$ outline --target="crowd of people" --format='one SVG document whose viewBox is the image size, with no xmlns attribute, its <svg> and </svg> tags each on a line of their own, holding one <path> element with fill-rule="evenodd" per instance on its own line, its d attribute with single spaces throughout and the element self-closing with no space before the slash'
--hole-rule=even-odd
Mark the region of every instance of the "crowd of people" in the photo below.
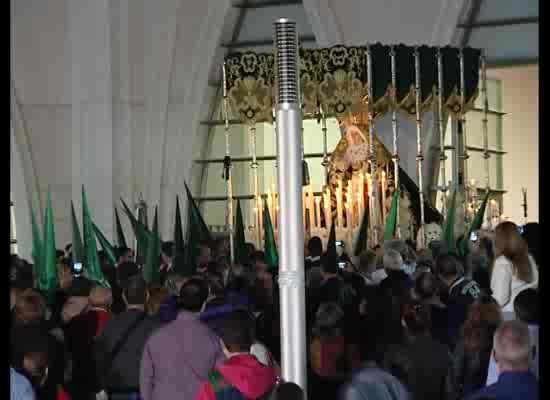
<svg viewBox="0 0 550 400">
<path fill-rule="evenodd" d="M 174 245 L 170 241 L 162 244 L 161 284 L 148 286 L 130 248 L 117 248 L 117 266 L 112 266 L 102 254 L 102 270 L 111 288 L 102 287 L 82 273 L 74 273 L 70 245 L 58 253 L 58 291 L 44 294 L 33 288 L 33 265 L 13 255 L 11 265 L 11 399 L 83 400 L 264 399 L 313 399 L 372 400 L 533 400 L 538 399 L 538 335 L 539 313 L 537 259 L 513 222 L 503 222 L 492 232 L 480 232 L 478 241 L 470 243 L 469 256 L 462 258 L 448 252 L 444 243 L 436 240 L 420 251 L 404 241 L 390 240 L 355 257 L 340 244 L 335 254 L 324 249 L 320 238 L 312 237 L 305 246 L 307 359 L 308 385 L 304 389 L 282 379 L 277 270 L 266 266 L 264 253 L 247 243 L 248 264 L 229 264 L 227 240 L 200 244 L 195 261 L 197 274 L 183 277 L 174 270 Z"/>
</svg>

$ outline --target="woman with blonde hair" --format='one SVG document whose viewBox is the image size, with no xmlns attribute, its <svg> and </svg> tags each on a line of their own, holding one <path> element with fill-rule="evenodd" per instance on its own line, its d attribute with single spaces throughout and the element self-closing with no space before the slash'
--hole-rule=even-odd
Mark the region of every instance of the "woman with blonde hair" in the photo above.
<svg viewBox="0 0 550 400">
<path fill-rule="evenodd" d="M 498 225 L 495 230 L 495 261 L 492 269 L 491 284 L 492 295 L 497 301 L 501 307 L 504 313 L 513 313 L 513 302 L 518 293 L 527 288 L 536 288 L 538 285 L 538 267 L 533 258 L 529 255 L 527 244 L 521 236 L 517 226 L 511 222 L 507 221 Z"/>
</svg>

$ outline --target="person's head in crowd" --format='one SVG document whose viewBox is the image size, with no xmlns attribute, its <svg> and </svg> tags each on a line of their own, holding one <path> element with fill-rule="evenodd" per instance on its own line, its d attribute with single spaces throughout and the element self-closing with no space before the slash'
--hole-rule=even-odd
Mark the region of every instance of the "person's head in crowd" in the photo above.
<svg viewBox="0 0 550 400">
<path fill-rule="evenodd" d="M 201 241 L 198 246 L 198 250 L 196 260 L 196 264 L 200 273 L 204 272 L 206 267 L 212 260 L 212 252 L 210 247 L 210 243 L 205 241 Z"/>
<path fill-rule="evenodd" d="M 502 323 L 497 329 L 494 335 L 493 344 L 493 354 L 499 373 L 508 372 L 525 372 L 529 370 L 529 361 L 531 346 L 528 326 L 524 322 L 517 320 L 511 320 Z"/>
<path fill-rule="evenodd" d="M 255 251 L 251 259 L 254 268 L 254 272 L 257 274 L 262 274 L 266 272 L 267 270 L 267 266 L 265 262 L 265 253 L 262 251 L 258 250 L 256 251 Z"/>
<path fill-rule="evenodd" d="M 235 353 L 249 353 L 251 347 L 254 342 L 254 323 L 249 313 L 245 310 L 235 310 L 229 314 L 223 319 L 219 333 L 221 346 L 224 353 L 228 357 Z"/>
<path fill-rule="evenodd" d="M 129 261 L 131 262 L 126 262 L 119 264 L 116 270 L 117 272 L 117 278 L 118 282 L 121 286 L 125 285 L 127 280 L 132 276 L 141 274 L 139 267 L 136 263 Z"/>
<path fill-rule="evenodd" d="M 170 293 L 166 287 L 160 286 L 154 286 L 149 288 L 148 293 L 148 297 L 145 304 L 145 309 L 148 315 L 153 316 L 158 315 L 160 310 L 161 305 L 165 303 L 168 299 L 170 297 Z"/>
<path fill-rule="evenodd" d="M 396 250 L 389 248 L 384 251 L 383 261 L 384 269 L 387 271 L 400 271 L 403 264 L 403 259 L 401 254 Z"/>
<path fill-rule="evenodd" d="M 313 258 L 320 257 L 322 256 L 323 251 L 323 247 L 321 239 L 317 236 L 313 236 L 308 242 L 308 243 L 307 247 L 309 252 L 309 256 Z"/>
<path fill-rule="evenodd" d="M 431 272 L 434 266 L 434 258 L 432 254 L 432 251 L 428 248 L 424 249 L 422 249 L 418 254 L 416 262 L 417 262 L 417 268 L 425 270 L 422 272 Z"/>
<path fill-rule="evenodd" d="M 127 308 L 134 308 L 143 309 L 147 301 L 148 295 L 147 289 L 147 285 L 145 281 L 141 275 L 136 275 L 131 277 L 127 280 L 126 284 L 123 288 L 122 296 Z"/>
<path fill-rule="evenodd" d="M 57 249 L 56 252 L 56 260 L 58 263 L 62 261 L 65 257 L 65 253 L 64 250 Z"/>
<path fill-rule="evenodd" d="M 117 265 L 118 264 L 122 264 L 130 262 L 134 261 L 133 260 L 133 251 L 129 248 L 124 246 L 120 246 L 116 248 Z"/>
<path fill-rule="evenodd" d="M 193 313 L 199 313 L 203 308 L 208 297 L 208 284 L 204 280 L 196 278 L 192 278 L 184 282 L 181 287 L 177 302 L 177 309 Z"/>
<path fill-rule="evenodd" d="M 31 325 L 45 320 L 47 311 L 47 305 L 43 296 L 33 289 L 26 289 L 17 296 L 14 308 L 15 324 L 18 326 Z"/>
<path fill-rule="evenodd" d="M 229 248 L 229 243 L 227 238 L 223 237 L 215 240 L 213 244 L 213 250 L 214 248 L 213 255 L 217 261 L 224 258 L 228 256 Z"/>
<path fill-rule="evenodd" d="M 209 268 L 205 275 L 205 278 L 208 284 L 209 290 L 209 298 L 222 297 L 224 293 L 223 277 L 219 274 L 214 266 L 211 268 Z"/>
<path fill-rule="evenodd" d="M 112 305 L 113 301 L 112 290 L 101 286 L 95 286 L 91 291 L 89 297 L 89 302 L 92 307 L 100 308 L 105 310 L 109 310 Z"/>
<path fill-rule="evenodd" d="M 476 271 L 484 269 L 486 267 L 487 261 L 484 256 L 474 253 L 470 253 L 466 256 L 465 265 L 465 274 L 468 278 L 472 278 Z"/>
<path fill-rule="evenodd" d="M 385 254 L 388 250 L 392 250 L 397 252 L 400 254 L 403 261 L 407 260 L 409 257 L 409 251 L 408 246 L 404 241 L 396 239 L 392 240 L 384 241 L 383 246 L 383 252 L 384 256 Z"/>
<path fill-rule="evenodd" d="M 328 279 L 337 275 L 338 271 L 337 261 L 332 257 L 328 254 L 326 252 L 322 258 L 322 262 L 321 275 L 324 280 Z"/>
<path fill-rule="evenodd" d="M 68 289 L 72 284 L 74 276 L 73 277 L 72 269 L 71 265 L 66 262 L 66 258 L 63 262 L 57 264 L 57 272 L 59 284 L 61 289 L 64 290 Z"/>
<path fill-rule="evenodd" d="M 359 260 L 359 268 L 360 273 L 369 275 L 376 271 L 377 263 L 377 259 L 376 252 L 372 250 L 366 250 L 361 253 Z"/>
<path fill-rule="evenodd" d="M 495 229 L 495 257 L 505 256 L 513 264 L 513 271 L 520 281 L 531 282 L 533 278 L 531 267 L 528 255 L 528 248 L 526 243 L 519 233 L 517 225 L 509 221 L 506 221 L 499 224 Z"/>
<path fill-rule="evenodd" d="M 462 327 L 462 332 L 465 348 L 468 352 L 473 353 L 479 352 L 482 348 L 483 343 L 487 341 L 486 335 L 491 335 L 502 320 L 501 309 L 497 302 L 491 297 L 487 295 L 482 295 L 469 306 L 466 319 Z"/>
<path fill-rule="evenodd" d="M 46 336 L 36 331 L 35 332 L 25 331 L 21 339 L 27 341 L 22 356 L 21 365 L 24 375 L 29 379 L 36 393 L 40 393 L 42 388 L 45 384 L 49 375 L 49 369 L 51 362 L 50 345 Z"/>
<path fill-rule="evenodd" d="M 370 366 L 355 374 L 350 381 L 343 386 L 340 392 L 339 400 L 410 400 L 411 396 L 405 386 L 394 375 L 379 368 Z"/>
<path fill-rule="evenodd" d="M 302 389 L 296 384 L 292 382 L 285 382 L 278 385 L 275 390 L 272 396 L 272 400 L 305 400 L 305 395 Z"/>
<path fill-rule="evenodd" d="M 248 242 L 244 244 L 246 245 L 245 246 L 248 259 L 249 258 L 251 258 L 256 250 L 255 245 L 252 243 Z"/>
<path fill-rule="evenodd" d="M 459 261 L 457 257 L 451 254 L 443 254 L 436 259 L 435 267 L 438 278 L 442 281 L 448 290 L 456 280 L 463 275 L 464 271 L 462 266 Z"/>
<path fill-rule="evenodd" d="M 401 316 L 403 325 L 408 333 L 413 336 L 421 336 L 429 333 L 431 325 L 431 319 L 430 308 L 419 301 L 411 298 L 404 302 L 401 308 Z"/>
<path fill-rule="evenodd" d="M 414 291 L 418 298 L 423 302 L 429 301 L 438 295 L 439 282 L 435 276 L 430 272 L 424 272 L 419 276 L 415 282 Z"/>
<path fill-rule="evenodd" d="M 342 325 L 344 317 L 344 312 L 338 304 L 331 302 L 321 303 L 315 315 L 315 321 L 312 330 L 313 335 L 317 337 L 338 336 L 342 335 Z"/>
<path fill-rule="evenodd" d="M 65 256 L 67 258 L 71 258 L 72 254 L 72 243 L 68 243 L 64 248 Z"/>
<path fill-rule="evenodd" d="M 165 287 L 169 290 L 170 294 L 170 295 L 177 296 L 179 295 L 181 288 L 181 287 L 186 280 L 187 279 L 180 274 L 176 272 L 169 272 L 167 275 L 165 283 Z"/>
<path fill-rule="evenodd" d="M 172 241 L 166 241 L 168 242 L 163 242 L 161 246 L 161 258 L 163 263 L 167 265 L 171 265 L 173 261 L 174 253 L 174 242 Z"/>
<path fill-rule="evenodd" d="M 524 322 L 529 325 L 538 325 L 540 320 L 539 307 L 539 303 L 538 290 L 531 288 L 527 288 L 522 291 L 515 297 L 514 302 L 514 310 L 516 318 Z"/>
<path fill-rule="evenodd" d="M 440 256 L 448 253 L 446 242 L 445 242 L 441 240 L 433 240 L 428 244 L 428 248 L 429 248 L 432 254 L 434 260 L 438 258 Z"/>
<path fill-rule="evenodd" d="M 377 258 L 381 260 L 383 256 L 384 252 L 384 248 L 378 244 L 373 247 L 373 251 L 375 251 Z"/>
<path fill-rule="evenodd" d="M 491 238 L 484 235 L 479 235 L 477 247 L 477 253 L 487 259 L 487 265 L 490 266 L 494 260 L 495 256 L 493 241 Z"/>
</svg>

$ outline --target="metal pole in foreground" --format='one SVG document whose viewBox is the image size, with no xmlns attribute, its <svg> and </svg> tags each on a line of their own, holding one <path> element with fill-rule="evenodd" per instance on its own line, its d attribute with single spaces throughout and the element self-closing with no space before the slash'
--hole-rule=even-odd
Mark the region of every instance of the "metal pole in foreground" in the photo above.
<svg viewBox="0 0 550 400">
<path fill-rule="evenodd" d="M 279 285 L 280 289 L 282 374 L 285 380 L 296 383 L 305 391 L 307 386 L 306 363 L 305 301 L 304 256 L 303 250 L 304 236 L 304 228 L 302 222 L 302 181 L 301 142 L 302 115 L 299 100 L 300 99 L 298 77 L 298 53 L 296 23 L 286 19 L 280 19 L 275 22 L 276 105 L 277 151 L 279 198 L 280 211 L 279 242 L 280 259 L 279 270 Z"/>
</svg>

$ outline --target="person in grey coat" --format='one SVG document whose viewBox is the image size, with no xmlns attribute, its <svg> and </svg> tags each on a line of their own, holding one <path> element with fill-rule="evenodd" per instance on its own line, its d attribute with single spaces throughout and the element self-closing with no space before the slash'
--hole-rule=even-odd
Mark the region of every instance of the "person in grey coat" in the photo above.
<svg viewBox="0 0 550 400">
<path fill-rule="evenodd" d="M 370 365 L 360 371 L 353 376 L 350 382 L 346 383 L 340 391 L 339 400 L 410 400 L 412 399 L 409 393 L 402 383 L 396 378 L 387 372 L 378 368 L 374 365 Z"/>
<path fill-rule="evenodd" d="M 208 374 L 218 362 L 225 359 L 219 343 L 219 338 L 204 324 L 199 320 L 199 314 L 203 307 L 208 296 L 208 287 L 205 281 L 193 278 L 182 284 L 177 302 L 178 314 L 176 319 L 154 332 L 146 343 L 141 360 L 140 383 L 140 393 L 143 400 L 190 399 L 195 398 L 202 382 L 208 379 Z"/>
<path fill-rule="evenodd" d="M 139 391 L 139 378 L 141 357 L 145 344 L 151 333 L 162 325 L 160 319 L 148 316 L 144 310 L 147 297 L 147 288 L 146 283 L 141 275 L 130 277 L 123 290 L 122 296 L 126 306 L 126 310 L 108 322 L 101 334 L 96 340 L 94 350 L 94 355 L 99 379 L 101 386 L 107 393 L 112 400 L 123 400 L 136 398 Z"/>
</svg>

